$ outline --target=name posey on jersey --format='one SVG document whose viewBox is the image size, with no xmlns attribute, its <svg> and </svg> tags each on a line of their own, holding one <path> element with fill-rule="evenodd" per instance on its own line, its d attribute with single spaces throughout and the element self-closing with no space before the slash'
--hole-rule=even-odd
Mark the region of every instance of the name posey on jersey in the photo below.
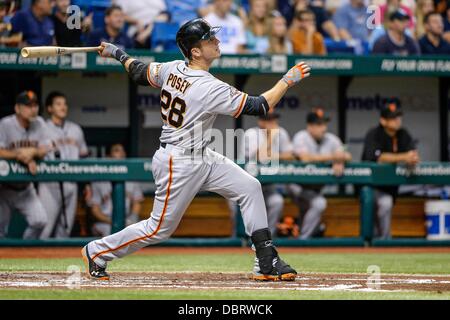
<svg viewBox="0 0 450 320">
<path fill-rule="evenodd" d="M 191 86 L 191 83 L 184 79 L 172 73 L 171 72 L 166 83 L 166 85 L 170 85 L 173 88 L 177 90 L 183 94 L 185 94 L 186 90 Z"/>
</svg>

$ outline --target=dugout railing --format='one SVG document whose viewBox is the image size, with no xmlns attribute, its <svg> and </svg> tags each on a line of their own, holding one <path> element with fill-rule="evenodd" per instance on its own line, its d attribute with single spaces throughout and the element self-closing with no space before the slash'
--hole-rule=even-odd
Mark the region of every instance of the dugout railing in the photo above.
<svg viewBox="0 0 450 320">
<path fill-rule="evenodd" d="M 362 187 L 359 194 L 360 208 L 360 236 L 355 238 L 324 238 L 305 240 L 277 238 L 276 243 L 282 246 L 362 246 L 366 245 L 383 246 L 397 245 L 406 246 L 450 246 L 450 241 L 429 241 L 424 238 L 380 240 L 373 239 L 374 204 L 373 199 L 373 187 L 381 185 L 413 185 L 422 184 L 445 185 L 450 183 L 450 162 L 437 162 L 423 163 L 412 170 L 404 166 L 368 163 L 351 163 L 346 166 L 343 176 L 339 177 L 334 176 L 330 165 L 322 164 L 306 164 L 298 162 L 283 162 L 276 166 L 251 163 L 244 165 L 245 169 L 263 184 L 271 183 L 284 184 L 289 183 L 339 185 L 345 185 L 349 184 Z M 121 161 L 102 159 L 90 159 L 79 161 L 43 161 L 38 164 L 38 173 L 34 176 L 30 175 L 25 167 L 14 161 L 0 160 L 0 183 L 68 181 L 77 182 L 111 181 L 113 185 L 113 196 L 112 233 L 121 230 L 125 225 L 125 181 L 152 182 L 151 159 L 129 159 Z M 237 236 L 229 238 L 173 238 L 162 244 L 168 246 L 239 246 L 247 243 L 245 238 Z M 66 239 L 33 240 L 7 239 L 0 240 L 0 246 L 80 246 L 91 240 L 90 238 L 70 238 Z M 242 223 L 237 223 L 237 228 L 242 228 Z M 236 234 L 242 235 L 242 230 L 237 230 Z"/>
</svg>

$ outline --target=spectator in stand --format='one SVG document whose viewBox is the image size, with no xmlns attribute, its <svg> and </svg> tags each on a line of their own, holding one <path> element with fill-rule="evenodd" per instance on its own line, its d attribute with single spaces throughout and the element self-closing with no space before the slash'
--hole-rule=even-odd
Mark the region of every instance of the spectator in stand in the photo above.
<svg viewBox="0 0 450 320">
<path fill-rule="evenodd" d="M 214 9 L 214 5 L 208 5 L 208 0 L 164 0 L 167 6 L 167 10 L 170 14 L 170 21 L 177 24 L 181 26 L 181 25 L 190 20 L 194 19 L 198 17 L 203 17 L 211 13 Z"/>
<path fill-rule="evenodd" d="M 269 23 L 270 17 L 268 11 L 268 4 L 267 0 L 253 0 L 249 2 L 251 4 L 246 33 L 246 37 L 247 41 L 246 45 L 248 50 L 253 53 L 257 53 L 262 54 L 268 51 L 269 43 L 268 37 L 269 33 Z"/>
<path fill-rule="evenodd" d="M 333 18 L 334 23 L 338 29 L 340 38 L 343 40 L 347 40 L 356 39 L 364 42 L 368 41 L 369 34 L 369 30 L 367 24 L 369 18 L 369 14 L 367 10 L 367 6 L 364 4 L 364 0 L 351 0 L 350 3 L 342 6 L 337 10 Z"/>
<path fill-rule="evenodd" d="M 272 54 L 293 54 L 293 49 L 291 41 L 289 39 L 287 32 L 287 26 L 286 19 L 277 11 L 272 11 L 272 17 L 270 20 L 270 24 L 269 47 L 267 53 Z"/>
<path fill-rule="evenodd" d="M 290 34 L 294 53 L 305 55 L 326 55 L 326 48 L 324 42 L 323 36 L 316 30 L 315 17 L 314 13 L 309 10 L 297 11 L 295 17 L 297 28 L 291 30 Z"/>
<path fill-rule="evenodd" d="M 12 26 L 10 22 L 9 24 L 8 17 L 8 11 L 9 5 L 6 0 L 0 0 L 0 48 L 10 46 L 18 46 L 21 40 L 21 36 L 20 35 L 12 36 L 11 34 Z"/>
<path fill-rule="evenodd" d="M 417 4 L 415 12 L 416 25 L 415 32 L 415 37 L 416 39 L 420 39 L 425 33 L 425 24 L 424 19 L 426 15 L 435 11 L 434 4 L 433 0 L 417 0 Z"/>
<path fill-rule="evenodd" d="M 87 46 L 97 46 L 101 44 L 101 42 L 106 42 L 114 44 L 122 49 L 126 49 L 133 48 L 133 43 L 132 39 L 127 36 L 123 31 L 125 23 L 125 16 L 120 6 L 113 5 L 105 10 L 105 19 L 104 17 L 105 27 L 92 31 L 89 35 L 87 42 Z"/>
<path fill-rule="evenodd" d="M 409 18 L 407 26 L 410 31 L 414 34 L 415 26 L 414 22 L 412 18 L 413 16 L 413 12 L 410 7 L 407 6 L 401 3 L 403 1 L 399 0 L 387 0 L 385 5 L 381 5 L 379 6 L 380 12 L 380 16 L 378 17 L 382 20 L 377 24 L 383 24 L 384 22 L 389 20 L 390 15 L 394 12 L 399 11 L 397 10 L 401 9 L 405 11 Z"/>
<path fill-rule="evenodd" d="M 112 0 L 112 3 L 121 7 L 125 15 L 125 20 L 129 25 L 127 35 L 131 38 L 135 40 L 135 46 L 138 48 L 150 48 L 150 38 L 153 28 L 155 22 L 167 22 L 169 19 L 165 2 L 164 0 Z"/>
<path fill-rule="evenodd" d="M 450 1 L 448 0 L 434 0 L 434 5 L 436 9 L 437 12 L 445 15 L 445 13 L 450 7 Z"/>
<path fill-rule="evenodd" d="M 390 14 L 387 33 L 375 42 L 372 52 L 374 54 L 389 54 L 397 56 L 417 55 L 421 53 L 418 45 L 413 38 L 409 36 L 405 33 L 409 19 L 409 17 L 405 11 L 400 9 Z"/>
<path fill-rule="evenodd" d="M 443 15 L 444 19 L 444 36 L 443 34 L 444 39 L 448 42 L 450 42 L 450 0 L 446 10 Z"/>
<path fill-rule="evenodd" d="M 67 22 L 69 16 L 67 13 L 67 9 L 71 4 L 71 0 L 56 0 L 56 9 L 51 17 L 53 21 L 55 28 L 55 34 L 56 42 L 58 46 L 72 47 L 77 47 L 82 45 L 81 37 L 84 32 L 89 32 L 92 26 L 92 13 L 81 20 L 80 28 L 68 28 Z"/>
<path fill-rule="evenodd" d="M 220 26 L 222 27 L 217 36 L 220 41 L 220 49 L 223 54 L 233 54 L 246 53 L 245 44 L 246 44 L 245 31 L 242 20 L 238 17 L 230 12 L 232 5 L 232 0 L 214 0 L 214 10 L 203 18 L 212 26 Z"/>
<path fill-rule="evenodd" d="M 21 46 L 31 45 L 32 46 L 42 46 L 55 45 L 56 43 L 54 38 L 55 32 L 54 23 L 50 16 L 51 16 L 54 2 L 51 0 L 32 0 L 31 7 L 23 9 L 17 12 L 11 21 L 12 27 L 11 33 L 17 35 L 21 35 Z"/>
<path fill-rule="evenodd" d="M 424 36 L 419 40 L 422 55 L 423 54 L 446 55 L 450 55 L 450 43 L 446 41 L 443 37 L 444 27 L 443 19 L 441 15 L 437 12 L 433 12 L 426 15 L 424 19 L 425 30 L 426 32 Z"/>
<path fill-rule="evenodd" d="M 278 0 L 278 6 L 279 10 L 282 14 L 287 20 L 288 24 L 290 24 L 292 28 L 297 28 L 295 16 L 295 12 L 301 11 L 308 10 L 313 12 L 316 18 L 316 29 L 326 38 L 330 38 L 336 41 L 340 41 L 338 30 L 333 22 L 329 17 L 323 6 L 320 6 L 321 2 L 316 1 L 300 0 Z"/>
</svg>

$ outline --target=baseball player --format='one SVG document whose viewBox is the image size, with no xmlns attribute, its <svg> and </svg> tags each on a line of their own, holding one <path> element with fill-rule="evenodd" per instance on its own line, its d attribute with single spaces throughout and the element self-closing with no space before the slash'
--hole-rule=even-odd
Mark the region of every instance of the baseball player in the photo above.
<svg viewBox="0 0 450 320">
<path fill-rule="evenodd" d="M 30 91 L 20 93 L 16 99 L 15 114 L 3 118 L 0 122 L 0 158 L 7 159 L 16 160 L 27 166 L 31 174 L 36 174 L 37 170 L 35 159 L 43 159 L 52 148 L 51 141 L 45 121 L 38 116 L 39 106 L 36 94 Z M 24 239 L 38 239 L 47 222 L 47 216 L 34 187 L 33 183 L 5 183 L 0 185 L 0 238 L 4 238 L 7 234 L 12 210 L 17 210 L 24 215 L 28 225 L 23 236 Z"/>
<path fill-rule="evenodd" d="M 93 224 L 92 230 L 94 235 L 106 236 L 111 233 L 111 220 L 113 208 L 112 199 L 112 186 L 111 182 L 93 182 L 91 185 L 92 193 L 92 197 L 89 201 L 91 212 L 97 221 Z M 126 225 L 130 225 L 139 221 L 139 214 L 141 210 L 141 204 L 144 198 L 142 190 L 137 182 L 125 182 L 126 202 Z M 114 159 L 126 159 L 126 154 L 122 144 L 113 144 L 110 148 L 108 155 Z"/>
<path fill-rule="evenodd" d="M 236 201 L 240 207 L 246 231 L 255 246 L 257 266 L 253 276 L 255 280 L 295 280 L 296 271 L 280 259 L 271 239 L 271 234 L 268 228 L 266 211 L 260 183 L 231 160 L 207 148 L 211 138 L 211 129 L 216 118 L 220 114 L 238 117 L 244 114 L 254 115 L 267 114 L 279 101 L 289 88 L 309 76 L 310 69 L 305 63 L 300 63 L 289 70 L 275 86 L 261 95 L 252 97 L 219 80 L 208 72 L 213 61 L 220 57 L 219 41 L 215 36 L 221 27 L 212 27 L 202 19 L 194 19 L 184 24 L 177 32 L 176 40 L 178 45 L 188 62 L 178 60 L 166 63 L 151 63 L 147 65 L 128 56 L 124 51 L 109 43 L 102 43 L 100 54 L 104 57 L 113 57 L 122 63 L 134 81 L 141 85 L 149 85 L 161 89 L 161 116 L 163 123 L 160 148 L 155 152 L 152 162 L 152 170 L 157 188 L 151 217 L 147 220 L 141 221 L 105 238 L 91 242 L 82 249 L 82 254 L 91 277 L 98 279 L 110 279 L 106 269 L 107 262 L 127 255 L 136 251 L 140 248 L 166 240 L 176 229 L 187 207 L 200 190 L 218 193 L 229 200 Z"/>
<path fill-rule="evenodd" d="M 278 121 L 280 114 L 273 112 L 266 115 L 260 115 L 258 123 L 258 127 L 251 128 L 246 131 L 244 141 L 245 143 L 241 146 L 244 148 L 243 152 L 247 160 L 265 160 L 273 158 L 277 158 L 280 160 L 293 160 L 293 149 L 289 135 L 285 129 L 279 126 Z M 284 205 L 284 200 L 282 195 L 278 192 L 276 184 L 267 184 L 262 186 L 263 194 L 267 211 L 268 225 L 272 235 L 276 236 L 277 224 L 281 217 Z"/>
<path fill-rule="evenodd" d="M 293 139 L 294 153 L 300 161 L 308 163 L 332 162 L 332 167 L 335 175 L 340 176 L 343 174 L 345 162 L 350 161 L 351 157 L 350 153 L 346 152 L 340 138 L 328 131 L 328 123 L 330 119 L 321 108 L 313 108 L 307 115 L 306 121 L 307 125 L 306 130 L 302 130 L 295 134 Z M 293 192 L 294 185 L 289 185 L 295 202 L 299 205 L 302 214 L 299 216 L 300 234 L 300 239 L 307 239 L 312 237 L 320 226 L 321 217 L 327 206 L 327 201 L 321 192 L 324 186 L 320 185 L 302 185 L 300 192 Z"/>
<path fill-rule="evenodd" d="M 54 153 L 56 159 L 67 160 L 77 160 L 88 155 L 87 147 L 82 129 L 79 125 L 67 120 L 68 110 L 67 100 L 64 94 L 60 92 L 51 92 L 46 99 L 46 107 L 50 117 L 46 122 L 53 143 L 55 148 Z M 69 237 L 72 229 L 75 217 L 77 205 L 78 188 L 76 183 L 68 182 L 39 183 L 39 196 L 47 214 L 48 222 L 41 235 L 41 239 L 45 239 L 51 237 L 60 238 Z"/>
</svg>

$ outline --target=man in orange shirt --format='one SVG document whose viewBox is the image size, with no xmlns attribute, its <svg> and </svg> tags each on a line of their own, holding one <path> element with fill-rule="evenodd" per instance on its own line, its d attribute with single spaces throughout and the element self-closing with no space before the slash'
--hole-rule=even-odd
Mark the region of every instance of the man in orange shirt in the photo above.
<svg viewBox="0 0 450 320">
<path fill-rule="evenodd" d="M 304 10 L 296 12 L 295 16 L 295 20 L 293 24 L 293 28 L 291 30 L 291 40 L 293 45 L 293 49 L 294 53 L 306 55 L 326 55 L 326 48 L 324 42 L 323 36 L 316 30 L 315 21 L 315 16 L 313 12 L 309 10 Z"/>
</svg>

